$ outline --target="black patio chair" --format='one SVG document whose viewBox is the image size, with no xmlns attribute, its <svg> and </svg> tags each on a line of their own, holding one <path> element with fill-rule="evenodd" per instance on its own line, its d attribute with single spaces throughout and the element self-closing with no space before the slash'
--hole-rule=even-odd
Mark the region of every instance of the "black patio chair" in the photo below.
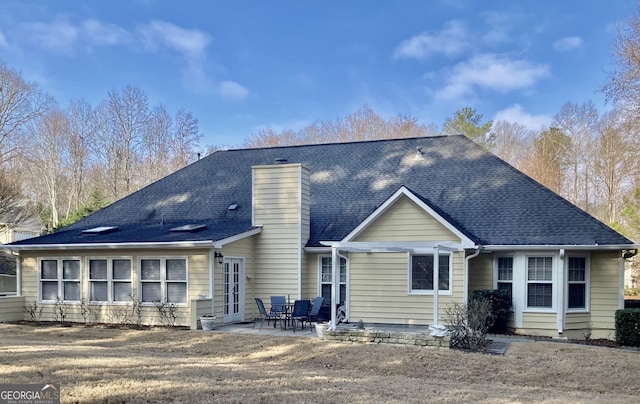
<svg viewBox="0 0 640 404">
<path fill-rule="evenodd" d="M 293 311 L 290 318 L 292 327 L 295 334 L 296 328 L 296 322 L 300 322 L 302 331 L 304 328 L 304 322 L 308 320 L 309 311 L 310 307 L 310 300 L 295 300 L 294 305 Z"/>
<path fill-rule="evenodd" d="M 265 318 L 269 324 L 269 321 L 274 320 L 274 329 L 278 320 L 282 320 L 281 314 L 268 312 L 265 308 L 263 301 L 259 298 L 255 298 L 255 300 L 259 310 L 259 317 L 256 318 L 252 327 L 255 328 L 255 325 L 258 320 L 262 321 L 259 330 L 261 331 Z"/>
</svg>

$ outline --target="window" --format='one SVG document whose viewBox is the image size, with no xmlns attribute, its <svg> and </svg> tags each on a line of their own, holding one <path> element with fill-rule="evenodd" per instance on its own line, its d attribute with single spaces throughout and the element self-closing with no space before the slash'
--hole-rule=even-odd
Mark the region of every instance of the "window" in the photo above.
<svg viewBox="0 0 640 404">
<path fill-rule="evenodd" d="M 434 254 L 429 254 L 425 255 L 411 255 L 411 269 L 410 278 L 411 292 L 433 291 L 434 287 Z M 438 275 L 439 281 L 438 291 L 450 291 L 451 254 L 439 254 L 439 273 Z"/>
<path fill-rule="evenodd" d="M 89 259 L 89 300 L 96 302 L 127 302 L 131 300 L 132 296 L 131 265 L 131 260 L 127 259 L 103 259 Z"/>
<path fill-rule="evenodd" d="M 325 299 L 323 304 L 330 305 L 331 299 L 332 268 L 332 257 L 328 256 L 322 256 L 320 264 L 320 274 L 321 294 Z M 340 257 L 339 282 L 339 293 L 340 305 L 344 305 L 346 301 L 346 260 Z"/>
<path fill-rule="evenodd" d="M 497 267 L 498 272 L 497 275 L 497 289 L 502 290 L 506 290 L 512 303 L 511 304 L 513 307 L 513 257 L 499 257 Z"/>
<path fill-rule="evenodd" d="M 183 258 L 175 259 L 156 258 L 152 259 L 148 259 L 141 259 L 140 264 L 140 285 L 141 294 L 140 301 L 147 303 L 152 303 L 158 301 L 165 301 L 169 303 L 187 304 L 187 260 Z"/>
<path fill-rule="evenodd" d="M 586 259 L 585 257 L 568 257 L 568 309 L 586 309 L 586 281 L 587 277 L 586 274 L 587 270 Z"/>
<path fill-rule="evenodd" d="M 77 259 L 60 259 L 42 259 L 39 266 L 40 298 L 41 301 L 55 301 L 59 299 L 66 301 L 81 301 L 80 284 L 80 261 Z"/>
<path fill-rule="evenodd" d="M 553 261 L 552 257 L 528 257 L 527 264 L 527 307 L 532 308 L 553 308 Z"/>
</svg>

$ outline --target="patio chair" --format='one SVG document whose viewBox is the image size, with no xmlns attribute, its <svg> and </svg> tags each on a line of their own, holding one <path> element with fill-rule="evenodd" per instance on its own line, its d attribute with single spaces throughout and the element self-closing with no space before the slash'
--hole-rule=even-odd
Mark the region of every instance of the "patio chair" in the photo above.
<svg viewBox="0 0 640 404">
<path fill-rule="evenodd" d="M 269 321 L 274 320 L 274 329 L 278 320 L 282 319 L 280 314 L 267 312 L 267 311 L 261 298 L 255 298 L 255 300 L 259 310 L 259 317 L 256 318 L 252 327 L 255 328 L 256 321 L 261 320 L 260 331 L 261 331 L 265 318 L 269 324 Z"/>
<path fill-rule="evenodd" d="M 318 321 L 318 316 L 322 305 L 324 301 L 324 297 L 322 296 L 317 296 L 313 301 L 313 303 L 310 311 L 308 315 L 308 321 L 310 325 L 310 330 L 311 330 L 313 326 L 311 324 Z"/>
<path fill-rule="evenodd" d="M 286 314 L 287 308 L 287 304 L 286 297 L 284 296 L 270 296 L 271 304 L 271 310 L 270 308 L 271 313 L 276 313 L 282 315 Z"/>
<path fill-rule="evenodd" d="M 290 317 L 294 334 L 296 330 L 296 322 L 301 322 L 301 329 L 304 329 L 304 322 L 308 320 L 309 311 L 310 307 L 310 300 L 295 300 L 294 305 L 293 311 Z"/>
</svg>

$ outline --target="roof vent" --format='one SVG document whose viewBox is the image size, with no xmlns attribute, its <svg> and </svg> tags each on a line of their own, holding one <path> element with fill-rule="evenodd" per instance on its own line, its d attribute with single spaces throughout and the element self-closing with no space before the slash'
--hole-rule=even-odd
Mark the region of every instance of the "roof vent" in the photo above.
<svg viewBox="0 0 640 404">
<path fill-rule="evenodd" d="M 276 158 L 275 161 L 276 164 L 284 164 L 288 162 L 289 161 L 285 158 Z"/>
<path fill-rule="evenodd" d="M 238 206 L 238 204 L 234 203 L 233 203 L 229 205 L 228 208 L 229 211 L 233 211 L 237 210 Z"/>
<path fill-rule="evenodd" d="M 414 158 L 414 160 L 420 160 L 424 159 L 424 153 L 422 149 L 422 146 L 418 146 L 414 149 L 416 149 L 416 154 Z"/>
<path fill-rule="evenodd" d="M 113 232 L 118 231 L 120 227 L 114 226 L 98 226 L 100 227 L 89 228 L 91 229 L 86 229 L 82 231 L 82 234 L 93 235 L 107 234 Z"/>
<path fill-rule="evenodd" d="M 207 224 L 187 224 L 181 226 L 175 227 L 170 229 L 170 232 L 196 232 L 207 228 Z"/>
</svg>

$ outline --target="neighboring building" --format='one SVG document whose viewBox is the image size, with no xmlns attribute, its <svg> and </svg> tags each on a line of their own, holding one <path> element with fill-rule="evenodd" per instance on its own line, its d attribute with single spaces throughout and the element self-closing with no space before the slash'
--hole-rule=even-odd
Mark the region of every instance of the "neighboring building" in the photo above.
<svg viewBox="0 0 640 404">
<path fill-rule="evenodd" d="M 19 223 L 15 223 L 10 214 L 0 218 L 0 243 L 6 244 L 42 235 L 45 231 L 45 227 L 37 215 L 34 214 L 29 216 Z"/>
<path fill-rule="evenodd" d="M 270 294 L 309 299 L 320 294 L 343 307 L 349 320 L 393 324 L 446 324 L 446 308 L 454 302 L 466 302 L 473 290 L 497 288 L 508 290 L 513 299 L 513 328 L 520 333 L 555 336 L 614 338 L 614 312 L 623 305 L 624 256 L 634 255 L 639 246 L 464 137 L 450 136 L 333 144 L 219 151 L 55 233 L 10 244 L 5 248 L 20 255 L 20 294 L 28 301 L 52 306 L 59 296 L 71 305 L 70 321 L 81 321 L 80 300 L 95 302 L 105 314 L 133 298 L 142 301 L 144 323 L 159 323 L 155 300 L 166 300 L 177 305 L 178 324 L 193 325 L 195 315 L 214 312 L 219 323 L 239 322 L 257 317 L 256 296 L 268 301 Z"/>
</svg>

